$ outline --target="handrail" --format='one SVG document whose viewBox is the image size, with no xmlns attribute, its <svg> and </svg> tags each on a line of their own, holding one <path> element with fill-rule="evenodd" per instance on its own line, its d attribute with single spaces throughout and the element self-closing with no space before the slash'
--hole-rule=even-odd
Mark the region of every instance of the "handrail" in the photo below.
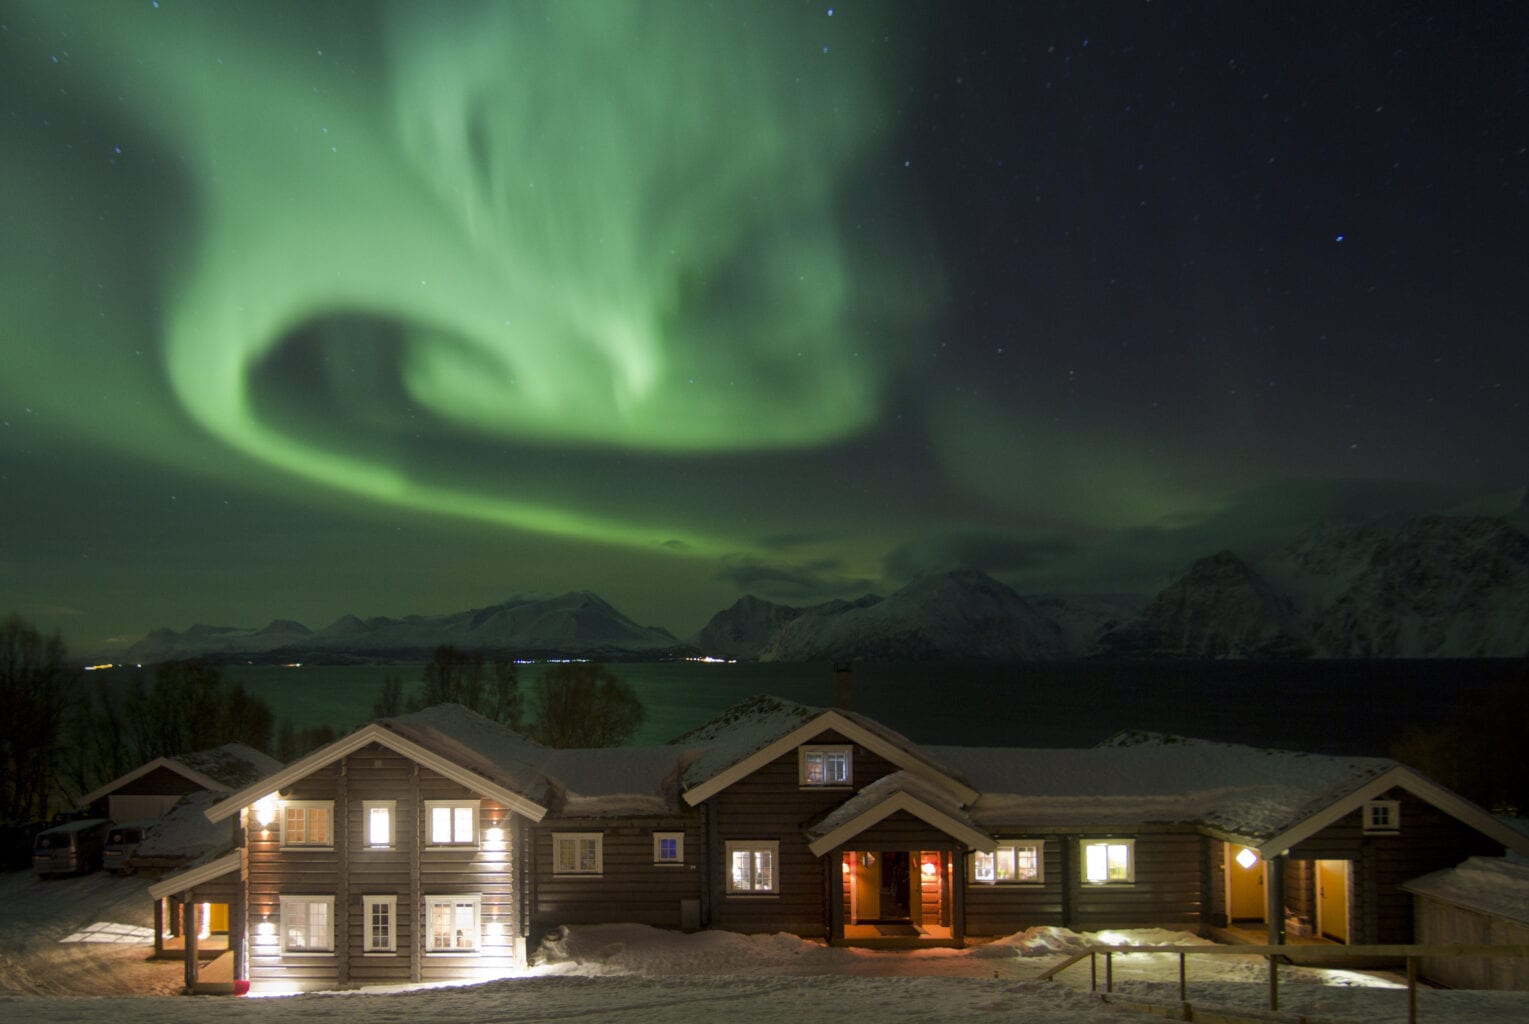
<svg viewBox="0 0 1529 1024">
<path fill-rule="evenodd" d="M 1236 955 L 1265 957 L 1269 964 L 1270 1011 L 1278 1011 L 1278 963 L 1282 958 L 1297 955 L 1303 959 L 1340 960 L 1359 958 L 1402 958 L 1407 966 L 1408 1024 L 1416 1024 L 1418 960 L 1424 958 L 1449 958 L 1463 956 L 1529 958 L 1529 944 L 1475 944 L 1301 945 L 1101 945 L 1083 947 L 1040 975 L 1037 980 L 1052 980 L 1063 970 L 1087 958 L 1091 961 L 1091 991 L 1097 990 L 1097 956 L 1102 953 L 1105 957 L 1105 991 L 1113 991 L 1113 954 L 1152 953 L 1177 955 L 1179 959 L 1179 994 L 1181 1003 L 1187 1000 L 1186 957 L 1192 955 Z"/>
</svg>

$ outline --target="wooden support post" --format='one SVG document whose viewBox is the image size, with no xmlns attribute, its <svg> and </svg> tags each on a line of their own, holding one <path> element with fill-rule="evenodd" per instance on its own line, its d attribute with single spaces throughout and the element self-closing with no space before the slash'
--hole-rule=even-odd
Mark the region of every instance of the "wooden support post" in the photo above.
<svg viewBox="0 0 1529 1024">
<path fill-rule="evenodd" d="M 1266 905 L 1267 937 L 1268 945 L 1284 945 L 1286 941 L 1285 922 L 1285 866 L 1286 858 L 1282 855 L 1266 858 Z"/>
<path fill-rule="evenodd" d="M 156 956 L 162 955 L 164 951 L 163 945 L 165 930 L 165 911 L 166 897 L 155 901 L 154 908 L 154 944 Z"/>
<path fill-rule="evenodd" d="M 1112 984 L 1112 960 L 1113 954 L 1110 950 L 1105 952 L 1105 991 L 1108 993 L 1113 991 Z"/>
<path fill-rule="evenodd" d="M 1270 1011 L 1278 1012 L 1278 977 L 1277 970 L 1279 957 L 1272 955 L 1268 956 L 1269 969 Z"/>
<path fill-rule="evenodd" d="M 1416 1024 L 1417 1016 L 1417 998 L 1418 960 L 1417 956 L 1407 956 L 1408 1009 L 1408 1024 Z"/>
<path fill-rule="evenodd" d="M 1091 975 L 1090 992 L 1096 992 L 1098 988 L 1097 967 L 1097 952 L 1090 952 Z"/>
<path fill-rule="evenodd" d="M 1184 953 L 1178 954 L 1179 976 L 1179 997 L 1181 1002 L 1186 1001 L 1186 957 Z"/>
<path fill-rule="evenodd" d="M 199 976 L 198 947 L 199 924 L 197 920 L 197 906 L 194 893 L 185 893 L 182 898 L 182 924 L 185 957 L 184 974 L 187 991 L 192 990 L 196 984 Z"/>
</svg>

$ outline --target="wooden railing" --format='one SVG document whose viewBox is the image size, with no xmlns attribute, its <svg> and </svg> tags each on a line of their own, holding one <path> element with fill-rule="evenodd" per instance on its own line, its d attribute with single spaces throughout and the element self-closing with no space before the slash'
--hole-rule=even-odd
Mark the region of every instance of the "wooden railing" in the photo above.
<svg viewBox="0 0 1529 1024">
<path fill-rule="evenodd" d="M 1408 1023 L 1417 1024 L 1418 961 L 1423 958 L 1445 958 L 1466 956 L 1520 958 L 1529 957 L 1529 944 L 1461 945 L 1335 945 L 1303 944 L 1298 946 L 1280 945 L 1097 945 L 1083 948 L 1043 973 L 1038 980 L 1051 980 L 1060 972 L 1086 959 L 1091 960 L 1091 990 L 1098 990 L 1098 957 L 1104 956 L 1105 992 L 1113 991 L 1113 954 L 1142 953 L 1174 954 L 1178 956 L 1180 1002 L 1187 1002 L 1186 958 L 1190 956 L 1263 956 L 1269 964 L 1269 1009 L 1276 1012 L 1279 1008 L 1278 965 L 1281 960 L 1295 955 L 1304 961 L 1339 961 L 1357 959 L 1406 960 L 1408 987 Z"/>
</svg>

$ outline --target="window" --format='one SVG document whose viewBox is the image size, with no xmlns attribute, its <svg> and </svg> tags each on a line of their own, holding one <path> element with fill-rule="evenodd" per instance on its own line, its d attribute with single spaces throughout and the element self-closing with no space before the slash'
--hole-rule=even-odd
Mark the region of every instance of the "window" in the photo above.
<svg viewBox="0 0 1529 1024">
<path fill-rule="evenodd" d="M 428 952 L 443 953 L 455 953 L 476 952 L 479 947 L 479 928 L 480 898 L 476 896 L 432 896 L 426 898 L 426 920 L 428 924 Z"/>
<path fill-rule="evenodd" d="M 395 923 L 396 919 L 396 896 L 363 896 L 363 951 L 368 953 L 396 951 Z"/>
<path fill-rule="evenodd" d="M 364 846 L 369 849 L 387 849 L 393 847 L 395 840 L 395 801 L 368 800 L 363 802 Z"/>
<path fill-rule="evenodd" d="M 684 863 L 684 832 L 653 832 L 653 859 L 655 864 L 666 865 L 679 865 Z"/>
<path fill-rule="evenodd" d="M 333 801 L 287 801 L 282 809 L 282 847 L 333 847 L 332 819 Z"/>
<path fill-rule="evenodd" d="M 600 875 L 603 869 L 603 834 L 597 833 L 553 833 L 554 875 Z"/>
<path fill-rule="evenodd" d="M 429 829 L 428 840 L 430 846 L 477 845 L 478 800 L 459 800 L 455 801 L 426 801 L 426 815 Z"/>
<path fill-rule="evenodd" d="M 779 841 L 729 841 L 724 845 L 728 866 L 727 892 L 735 894 L 769 894 L 778 892 L 777 863 Z"/>
<path fill-rule="evenodd" d="M 1134 882 L 1134 839 L 1109 839 L 1105 840 L 1086 840 L 1081 843 L 1085 881 L 1091 884 L 1123 884 Z"/>
<path fill-rule="evenodd" d="M 811 746 L 799 748 L 800 784 L 804 786 L 849 786 L 852 782 L 852 746 Z"/>
<path fill-rule="evenodd" d="M 1036 883 L 1042 881 L 1042 841 L 1003 842 L 991 853 L 976 852 L 972 857 L 973 881 L 984 883 Z"/>
<path fill-rule="evenodd" d="M 332 952 L 334 947 L 333 936 L 333 914 L 334 898 L 330 896 L 280 896 L 281 940 L 283 952 Z"/>
<path fill-rule="evenodd" d="M 1399 818 L 1400 801 L 1390 800 L 1369 801 L 1364 807 L 1363 832 L 1370 834 L 1398 834 L 1400 825 Z"/>
</svg>

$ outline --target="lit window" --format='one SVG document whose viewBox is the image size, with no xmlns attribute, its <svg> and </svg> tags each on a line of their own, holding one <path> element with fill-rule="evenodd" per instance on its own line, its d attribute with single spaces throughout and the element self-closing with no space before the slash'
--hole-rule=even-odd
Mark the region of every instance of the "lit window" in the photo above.
<svg viewBox="0 0 1529 1024">
<path fill-rule="evenodd" d="M 391 848 L 394 844 L 395 801 L 368 801 L 363 801 L 363 812 L 365 847 L 372 849 L 382 849 Z"/>
<path fill-rule="evenodd" d="M 330 952 L 334 949 L 333 932 L 333 912 L 334 898 L 330 896 L 280 896 L 281 943 L 283 952 Z"/>
<path fill-rule="evenodd" d="M 653 837 L 653 858 L 655 864 L 675 865 L 682 864 L 684 860 L 684 832 L 654 832 Z"/>
<path fill-rule="evenodd" d="M 727 892 L 736 894 L 761 893 L 778 893 L 777 864 L 779 842 L 775 841 L 728 841 L 725 845 L 725 853 L 728 865 Z"/>
<path fill-rule="evenodd" d="M 477 844 L 477 826 L 479 803 L 475 800 L 461 801 L 427 801 L 425 806 L 429 830 L 429 846 L 446 846 L 455 845 L 469 846 Z"/>
<path fill-rule="evenodd" d="M 1393 800 L 1369 801 L 1364 807 L 1363 831 L 1372 834 L 1395 834 L 1399 832 L 1399 816 L 1400 802 Z"/>
<path fill-rule="evenodd" d="M 428 951 L 442 953 L 451 952 L 455 953 L 476 952 L 479 947 L 479 928 L 480 898 L 476 896 L 431 896 L 426 898 L 426 918 L 428 925 Z"/>
<path fill-rule="evenodd" d="M 991 853 L 976 852 L 973 856 L 973 881 L 987 883 L 1033 883 L 1042 881 L 1042 842 L 1038 841 L 1006 842 L 1001 844 Z"/>
<path fill-rule="evenodd" d="M 815 746 L 799 748 L 800 783 L 804 786 L 849 786 L 852 781 L 852 747 L 847 746 Z"/>
<path fill-rule="evenodd" d="M 554 873 L 561 875 L 600 875 L 603 868 L 603 837 L 601 833 L 553 833 Z"/>
<path fill-rule="evenodd" d="M 394 952 L 396 948 L 395 928 L 396 916 L 396 896 L 363 896 L 363 925 L 364 931 L 363 952 Z"/>
<path fill-rule="evenodd" d="M 1112 839 L 1108 840 L 1089 840 L 1081 843 L 1085 881 L 1092 884 L 1116 884 L 1134 882 L 1134 841 L 1130 839 Z"/>
<path fill-rule="evenodd" d="M 332 815 L 333 817 L 333 801 L 287 801 L 283 807 L 282 820 L 282 845 L 286 847 L 333 847 Z"/>
</svg>

